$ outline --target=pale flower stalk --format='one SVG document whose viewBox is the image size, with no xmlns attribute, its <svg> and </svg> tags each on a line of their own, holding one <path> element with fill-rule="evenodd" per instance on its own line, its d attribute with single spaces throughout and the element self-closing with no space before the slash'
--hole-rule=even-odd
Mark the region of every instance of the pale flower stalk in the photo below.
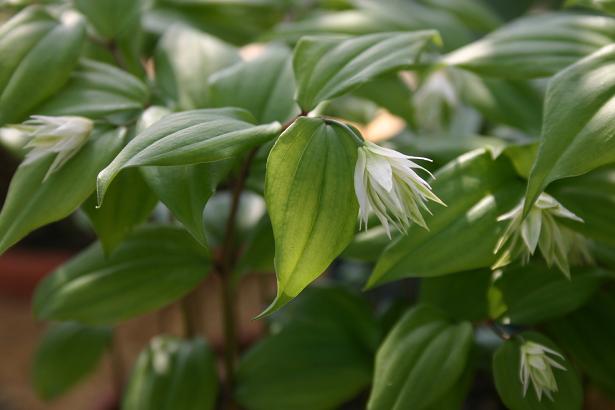
<svg viewBox="0 0 615 410">
<path fill-rule="evenodd" d="M 79 151 L 87 141 L 90 134 L 93 128 L 93 122 L 86 118 L 74 116 L 56 116 L 58 117 L 37 115 L 22 124 L 14 127 L 29 134 L 30 140 L 25 147 L 31 149 L 28 153 L 23 163 L 28 164 L 48 154 L 56 154 L 54 161 L 50 166 L 46 174 L 44 179 L 46 179 L 52 174 L 59 169 Z"/>
<path fill-rule="evenodd" d="M 582 219 L 564 207 L 556 200 L 546 193 L 542 193 L 532 207 L 527 217 L 523 219 L 523 200 L 511 211 L 499 217 L 498 221 L 511 221 L 497 243 L 494 253 L 502 252 L 500 257 L 492 267 L 492 269 L 498 269 L 508 264 L 519 257 L 523 264 L 527 263 L 531 255 L 539 248 L 549 267 L 555 265 L 568 277 L 570 276 L 569 263 L 569 255 L 573 254 L 580 255 L 572 262 L 592 262 L 585 240 L 582 236 L 563 226 L 558 222 L 558 218 L 567 219 L 583 223 Z"/>
<path fill-rule="evenodd" d="M 360 226 L 366 228 L 371 211 L 375 214 L 385 229 L 389 238 L 391 238 L 391 225 L 404 234 L 412 222 L 428 229 L 421 211 L 430 212 L 426 204 L 429 200 L 445 205 L 431 190 L 430 185 L 416 173 L 414 169 L 420 169 L 431 175 L 425 168 L 417 164 L 413 160 L 430 160 L 426 158 L 408 156 L 393 150 L 381 147 L 366 140 L 365 144 L 359 147 L 354 179 L 355 190 L 360 207 L 359 214 Z"/>
<path fill-rule="evenodd" d="M 520 380 L 523 386 L 523 396 L 526 396 L 530 383 L 533 385 L 539 402 L 542 398 L 543 392 L 550 400 L 554 400 L 551 394 L 558 391 L 557 383 L 552 369 L 555 368 L 566 371 L 565 367 L 549 356 L 549 354 L 564 360 L 564 357 L 559 353 L 543 345 L 530 341 L 525 341 L 520 348 Z"/>
</svg>

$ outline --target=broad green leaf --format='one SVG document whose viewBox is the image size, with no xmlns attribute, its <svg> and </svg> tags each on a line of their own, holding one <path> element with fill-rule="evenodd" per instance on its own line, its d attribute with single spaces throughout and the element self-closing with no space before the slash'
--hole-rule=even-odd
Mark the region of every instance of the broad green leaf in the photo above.
<svg viewBox="0 0 615 410">
<path fill-rule="evenodd" d="M 457 320 L 479 321 L 488 318 L 487 293 L 491 280 L 492 275 L 490 269 L 482 269 L 438 277 L 424 278 L 421 280 L 419 297 L 419 303 L 426 304 L 439 308 L 451 318 Z"/>
<path fill-rule="evenodd" d="M 528 265 L 506 268 L 497 278 L 492 285 L 500 292 L 506 310 L 498 318 L 514 324 L 534 324 L 565 315 L 581 306 L 590 299 L 597 289 L 605 276 L 604 272 L 596 268 L 573 268 L 569 279 L 556 269 L 551 270 L 544 264 L 534 262 Z"/>
<path fill-rule="evenodd" d="M 265 125 L 254 125 L 250 114 L 244 110 L 228 108 L 229 109 L 210 109 L 187 111 L 166 116 L 137 135 L 97 177 L 98 203 L 101 204 L 106 191 L 113 180 L 122 169 L 140 166 L 163 166 L 186 165 L 219 161 L 230 158 L 249 149 L 273 139 L 281 129 L 281 125 L 277 122 Z"/>
<path fill-rule="evenodd" d="M 587 237 L 610 244 L 615 246 L 615 219 L 612 214 L 615 207 L 615 166 L 608 166 L 596 170 L 585 175 L 555 182 L 548 190 L 554 197 L 568 209 L 584 220 L 583 224 L 563 219 L 561 221 Z"/>
<path fill-rule="evenodd" d="M 72 73 L 70 81 L 58 94 L 36 109 L 37 113 L 49 115 L 79 115 L 94 119 L 104 118 L 116 123 L 125 123 L 132 119 L 143 109 L 149 98 L 147 87 L 140 80 L 126 72 L 107 64 L 97 62 L 90 60 L 82 60 L 76 70 Z"/>
<path fill-rule="evenodd" d="M 258 343 L 244 355 L 238 367 L 236 397 L 242 407 L 251 410 L 325 410 L 338 408 L 370 384 L 373 356 L 378 328 L 365 301 L 338 288 L 309 288 L 286 310 L 282 311 L 283 319 L 273 324 L 279 330 Z"/>
<path fill-rule="evenodd" d="M 159 42 L 155 57 L 157 74 L 156 81 L 166 98 L 176 103 L 179 108 L 183 110 L 209 107 L 211 101 L 210 88 L 208 80 L 210 75 L 221 69 L 232 65 L 240 61 L 237 50 L 232 46 L 212 36 L 186 26 L 175 25 L 166 30 Z"/>
<path fill-rule="evenodd" d="M 480 77 L 469 72 L 459 73 L 460 77 L 461 98 L 479 111 L 490 121 L 495 124 L 505 124 L 521 130 L 533 135 L 539 135 L 542 123 L 542 112 L 543 96 L 531 83 L 519 80 L 510 80 L 484 77 Z"/>
<path fill-rule="evenodd" d="M 210 77 L 211 103 L 213 107 L 237 107 L 245 109 L 250 112 L 259 123 L 266 123 L 274 121 L 285 122 L 298 113 L 298 109 L 294 101 L 295 88 L 291 62 L 291 53 L 286 47 L 278 46 L 273 46 L 264 51 L 262 55 L 251 61 L 238 64 L 220 71 Z"/>
<path fill-rule="evenodd" d="M 111 340 L 111 330 L 104 327 L 89 327 L 72 321 L 52 325 L 43 337 L 35 353 L 32 374 L 32 380 L 33 386 L 38 395 L 45 400 L 52 399 L 64 393 L 92 372 L 99 362 L 104 352 Z"/>
<path fill-rule="evenodd" d="M 472 40 L 473 34 L 469 28 L 454 14 L 441 8 L 423 4 L 417 1 L 407 2 L 397 1 L 353 0 L 350 2 L 354 9 L 331 12 L 318 12 L 301 20 L 281 23 L 276 29 L 274 35 L 294 42 L 307 35 L 339 34 L 354 35 L 360 35 L 398 31 L 437 30 L 443 38 L 443 45 L 447 51 L 461 46 Z"/>
<path fill-rule="evenodd" d="M 484 4 L 485 2 L 481 0 L 420 0 L 424 3 L 432 7 L 444 10 L 454 15 L 470 29 L 478 31 L 490 31 L 496 28 L 500 25 L 501 21 L 491 8 Z"/>
<path fill-rule="evenodd" d="M 603 165 L 615 162 L 615 139 L 611 137 L 615 131 L 615 126 L 611 119 L 615 110 L 615 44 L 602 49 L 562 71 L 551 80 L 546 95 L 541 143 L 528 183 L 525 205 L 526 214 L 536 199 L 549 183 L 559 179 L 583 174 Z"/>
<path fill-rule="evenodd" d="M 227 160 L 215 162 L 184 166 L 150 167 L 145 167 L 141 169 L 147 183 L 160 199 L 198 242 L 205 246 L 207 242 L 204 229 L 203 214 L 206 203 L 215 191 L 217 185 L 226 174 L 232 163 Z"/>
<path fill-rule="evenodd" d="M 598 10 L 607 12 L 612 14 L 615 13 L 615 0 L 566 0 L 564 5 L 568 7 L 575 6 L 581 6 L 593 8 Z"/>
<path fill-rule="evenodd" d="M 547 13 L 521 18 L 500 28 L 483 38 L 445 56 L 443 60 L 445 64 L 455 66 L 486 75 L 514 79 L 524 79 L 550 76 L 583 57 L 615 41 L 615 18 L 567 13 Z"/>
<path fill-rule="evenodd" d="M 275 238 L 275 264 L 277 279 L 277 297 L 265 313 L 270 313 L 278 309 L 300 293 L 306 286 L 320 276 L 351 241 L 354 234 L 358 208 L 353 186 L 353 177 L 358 147 L 349 132 L 340 124 L 313 118 L 301 117 L 280 136 L 270 153 L 267 164 L 265 196 Z"/>
<path fill-rule="evenodd" d="M 385 228 L 380 225 L 376 226 L 356 234 L 352 241 L 344 251 L 341 257 L 353 260 L 375 262 L 379 258 L 383 251 L 390 242 Z"/>
<path fill-rule="evenodd" d="M 555 339 L 580 366 L 594 383 L 612 395 L 615 395 L 615 355 L 613 351 L 613 340 L 615 340 L 615 298 L 612 293 L 600 293 L 583 308 L 560 320 L 549 322 L 546 327 L 547 333 Z"/>
<path fill-rule="evenodd" d="M 493 360 L 493 370 L 496 388 L 500 397 L 508 409 L 513 410 L 581 410 L 583 401 L 583 391 L 578 376 L 570 362 L 557 359 L 567 370 L 553 369 L 559 391 L 553 393 L 553 402 L 543 395 L 542 400 L 538 400 L 532 385 L 528 389 L 527 394 L 523 396 L 523 387 L 520 380 L 520 341 L 516 338 L 507 341 L 495 352 Z M 548 339 L 540 334 L 527 332 L 520 335 L 526 340 L 538 343 L 556 351 L 562 351 Z"/>
<path fill-rule="evenodd" d="M 439 401 L 458 381 L 462 376 L 472 343 L 472 327 L 469 323 L 451 324 L 441 312 L 428 306 L 418 306 L 405 314 L 390 332 L 378 350 L 375 362 L 375 371 L 372 389 L 367 407 L 368 410 L 380 410 L 425 409 Z"/>
<path fill-rule="evenodd" d="M 422 52 L 431 43 L 440 41 L 437 32 L 430 30 L 412 32 L 394 32 L 374 34 L 350 38 L 328 37 L 306 37 L 301 39 L 294 50 L 293 65 L 298 88 L 296 98 L 303 111 L 310 111 L 321 102 L 341 95 L 380 75 L 411 67 L 418 63 Z"/>
<path fill-rule="evenodd" d="M 492 266 L 496 259 L 493 251 L 504 226 L 497 222 L 497 217 L 508 211 L 517 204 L 522 194 L 522 186 L 508 160 L 501 156 L 495 161 L 489 152 L 481 149 L 463 155 L 450 163 L 435 174 L 435 180 L 432 185 L 434 193 L 447 204 L 446 208 L 439 207 L 433 210 L 433 216 L 426 216 L 426 222 L 429 227 L 428 231 L 416 225 L 411 226 L 407 233 L 392 241 L 380 257 L 366 287 L 370 287 L 406 277 L 429 277 Z"/>
<path fill-rule="evenodd" d="M 159 226 L 147 226 L 137 230 L 123 241 L 113 253 L 107 257 L 99 243 L 93 245 L 59 268 L 38 285 L 34 299 L 34 312 L 39 319 L 72 320 L 93 324 L 114 323 L 162 307 L 184 295 L 196 286 L 209 271 L 210 265 L 206 252 L 190 235 L 180 228 Z"/>
<path fill-rule="evenodd" d="M 108 191 L 104 205 L 99 208 L 96 207 L 96 195 L 91 195 L 82 208 L 89 218 L 105 252 L 109 253 L 137 226 L 144 222 L 150 215 L 159 200 L 150 189 L 137 169 L 131 169 L 119 176 L 115 184 Z"/>
<path fill-rule="evenodd" d="M 103 1 L 95 0 L 75 0 L 74 3 L 76 8 L 83 13 L 101 36 L 111 39 L 115 38 L 126 31 L 134 28 L 135 21 L 139 20 L 140 10 L 141 4 L 140 0 L 107 0 Z"/>
<path fill-rule="evenodd" d="M 216 357 L 207 344 L 201 339 L 182 340 L 174 337 L 166 336 L 158 336 L 151 341 L 148 346 L 139 356 L 135 365 L 122 402 L 122 410 L 214 410 L 218 391 L 218 378 L 216 370 Z"/>
<path fill-rule="evenodd" d="M 13 177 L 0 216 L 0 254 L 32 231 L 47 224 L 67 217 L 81 205 L 95 189 L 96 174 L 106 166 L 119 151 L 124 143 L 125 130 L 120 129 L 106 132 L 95 130 L 86 145 L 61 168 L 43 180 L 54 158 L 53 154 L 42 157 L 28 164 L 20 165 Z"/>
<path fill-rule="evenodd" d="M 43 11 L 36 7 L 26 9 L 13 18 L 15 22 L 4 27 L 0 32 L 0 60 L 3 66 L 0 70 L 0 124 L 11 122 L 19 122 L 26 118 L 32 109 L 61 89 L 68 80 L 72 70 L 77 63 L 85 37 L 85 25 L 82 18 L 75 12 L 66 12 L 60 21 L 55 22 Z"/>
</svg>

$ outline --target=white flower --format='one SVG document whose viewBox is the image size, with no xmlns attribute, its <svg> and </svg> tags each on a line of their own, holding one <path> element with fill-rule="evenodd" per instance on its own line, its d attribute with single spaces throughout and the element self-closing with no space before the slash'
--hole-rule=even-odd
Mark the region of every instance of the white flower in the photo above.
<svg viewBox="0 0 615 410">
<path fill-rule="evenodd" d="M 523 396 L 525 397 L 530 383 L 532 383 L 536 392 L 539 401 L 541 400 L 543 392 L 549 399 L 553 400 L 551 393 L 558 390 L 557 384 L 552 367 L 563 370 L 567 369 L 546 354 L 553 355 L 563 360 L 564 358 L 561 354 L 540 344 L 526 340 L 521 346 L 520 351 L 520 379 L 523 386 Z"/>
<path fill-rule="evenodd" d="M 405 233 L 412 221 L 427 229 L 421 210 L 429 211 L 425 203 L 429 200 L 445 205 L 436 195 L 432 193 L 430 185 L 417 174 L 413 169 L 420 169 L 429 172 L 411 160 L 430 160 L 425 158 L 407 156 L 396 151 L 381 147 L 366 140 L 364 145 L 358 148 L 358 158 L 355 169 L 354 184 L 356 193 L 360 207 L 359 215 L 360 225 L 366 228 L 370 211 L 374 212 L 386 230 L 388 236 L 391 237 L 390 224 L 401 232 Z"/>
<path fill-rule="evenodd" d="M 508 245 L 491 269 L 497 269 L 508 264 L 519 256 L 523 263 L 527 263 L 538 246 L 549 267 L 554 264 L 569 278 L 569 263 L 568 258 L 571 253 L 585 256 L 589 255 L 584 238 L 567 228 L 560 225 L 556 218 L 563 218 L 583 223 L 583 220 L 565 208 L 556 200 L 546 193 L 542 193 L 532 207 L 527 217 L 523 219 L 523 200 L 511 211 L 499 217 L 498 221 L 510 220 L 509 224 L 496 246 L 494 253 L 498 253 L 503 249 L 504 245 Z"/>
<path fill-rule="evenodd" d="M 21 130 L 29 133 L 30 141 L 26 144 L 25 148 L 31 148 L 24 161 L 24 165 L 30 163 L 48 154 L 56 154 L 55 158 L 48 170 L 45 179 L 60 168 L 71 158 L 77 153 L 86 142 L 93 128 L 93 122 L 87 118 L 72 116 L 31 116 L 33 118 L 16 127 Z"/>
</svg>

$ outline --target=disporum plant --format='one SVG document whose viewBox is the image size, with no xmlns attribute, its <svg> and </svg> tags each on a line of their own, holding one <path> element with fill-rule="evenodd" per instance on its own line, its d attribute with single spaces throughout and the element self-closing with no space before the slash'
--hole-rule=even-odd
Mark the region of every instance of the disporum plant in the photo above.
<svg viewBox="0 0 615 410">
<path fill-rule="evenodd" d="M 4 1 L 0 34 L 0 121 L 3 140 L 22 161 L 14 175 L 0 215 L 0 254 L 41 226 L 78 214 L 87 217 L 99 240 L 47 276 L 38 286 L 32 303 L 36 318 L 52 322 L 34 359 L 33 380 L 37 392 L 47 400 L 62 394 L 92 370 L 110 344 L 116 324 L 175 303 L 184 307 L 208 274 L 220 277 L 225 331 L 222 366 L 191 315 L 187 313 L 184 336 L 159 335 L 144 347 L 121 394 L 122 409 L 187 409 L 312 410 L 341 408 L 381 410 L 478 408 L 477 392 L 492 384 L 492 398 L 511 410 L 582 409 L 587 391 L 615 394 L 615 70 L 615 0 L 584 0 L 560 2 L 453 0 L 109 0 L 37 1 Z M 278 289 L 257 317 L 271 329 L 250 347 L 237 351 L 237 286 L 245 275 L 273 275 Z"/>
</svg>

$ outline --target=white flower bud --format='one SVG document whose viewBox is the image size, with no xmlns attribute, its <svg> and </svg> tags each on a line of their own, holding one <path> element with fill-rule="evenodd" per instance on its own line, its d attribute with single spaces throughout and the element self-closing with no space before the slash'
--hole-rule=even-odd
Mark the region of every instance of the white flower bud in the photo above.
<svg viewBox="0 0 615 410">
<path fill-rule="evenodd" d="M 523 386 L 523 394 L 525 397 L 530 383 L 533 384 L 538 399 L 540 402 L 543 392 L 549 399 L 553 400 L 552 393 L 558 391 L 557 382 L 553 373 L 553 367 L 563 370 L 567 369 L 552 358 L 547 355 L 551 354 L 561 359 L 565 359 L 561 354 L 540 344 L 526 340 L 521 346 L 520 351 L 520 379 Z"/>
<path fill-rule="evenodd" d="M 549 267 L 555 264 L 566 276 L 570 277 L 568 256 L 572 253 L 583 255 L 588 255 L 584 238 L 567 228 L 560 225 L 557 219 L 562 218 L 582 222 L 583 220 L 565 208 L 556 200 L 546 193 L 542 193 L 532 207 L 527 217 L 523 219 L 523 200 L 511 211 L 499 217 L 498 221 L 510 220 L 509 224 L 496 246 L 494 253 L 498 253 L 503 250 L 499 259 L 491 268 L 497 269 L 506 265 L 516 258 L 521 258 L 522 263 L 527 263 L 538 246 Z"/>
<path fill-rule="evenodd" d="M 26 144 L 25 148 L 31 148 L 24 161 L 24 165 L 30 163 L 48 154 L 56 154 L 55 158 L 48 170 L 45 179 L 60 168 L 79 151 L 86 142 L 93 128 L 93 122 L 87 118 L 72 116 L 60 116 L 56 117 L 48 116 L 32 116 L 32 119 L 27 121 L 22 125 L 15 127 L 28 133 L 31 140 Z"/>
<path fill-rule="evenodd" d="M 374 212 L 387 231 L 387 236 L 391 237 L 390 224 L 404 234 L 413 221 L 426 229 L 427 227 L 420 209 L 430 212 L 425 203 L 429 200 L 445 205 L 431 190 L 430 185 L 417 174 L 413 169 L 420 169 L 429 172 L 411 160 L 430 160 L 425 158 L 407 156 L 396 151 L 384 148 L 367 141 L 358 150 L 358 158 L 355 169 L 355 190 L 360 207 L 359 219 L 361 225 L 367 227 L 367 223 L 370 212 Z"/>
</svg>

